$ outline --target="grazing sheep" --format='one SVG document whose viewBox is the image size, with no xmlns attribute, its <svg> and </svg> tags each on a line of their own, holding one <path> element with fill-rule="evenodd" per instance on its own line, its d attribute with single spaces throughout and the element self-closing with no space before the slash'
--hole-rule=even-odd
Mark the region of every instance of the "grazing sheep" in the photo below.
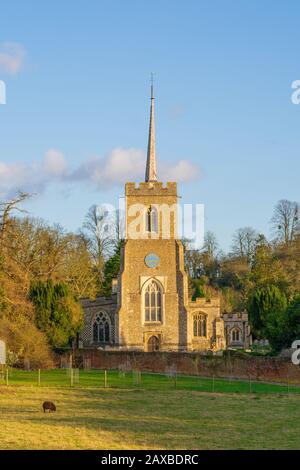
<svg viewBox="0 0 300 470">
<path fill-rule="evenodd" d="M 56 411 L 56 407 L 54 403 L 49 401 L 45 401 L 42 406 L 43 406 L 44 413 L 47 410 L 49 410 L 49 412 L 53 411 L 54 412 Z"/>
</svg>

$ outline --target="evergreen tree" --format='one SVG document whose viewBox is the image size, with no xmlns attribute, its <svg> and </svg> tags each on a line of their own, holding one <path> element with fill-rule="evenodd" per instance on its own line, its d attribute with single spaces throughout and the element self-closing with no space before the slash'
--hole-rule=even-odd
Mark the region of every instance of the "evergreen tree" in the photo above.
<svg viewBox="0 0 300 470">
<path fill-rule="evenodd" d="M 60 347 L 68 345 L 70 339 L 75 337 L 82 324 L 82 312 L 80 304 L 77 302 L 65 284 L 61 282 L 54 284 L 52 280 L 45 281 L 47 282 L 37 281 L 31 285 L 30 294 L 30 298 L 35 308 L 35 323 L 38 328 L 46 334 L 50 344 L 54 347 Z"/>
<path fill-rule="evenodd" d="M 251 325 L 255 334 L 259 337 L 263 336 L 266 331 L 268 319 L 271 314 L 279 313 L 285 311 L 287 304 L 287 299 L 284 293 L 281 292 L 278 287 L 273 285 L 273 286 L 255 288 L 250 295 L 248 302 L 248 309 Z"/>
<path fill-rule="evenodd" d="M 123 245 L 123 241 L 119 241 L 117 245 L 114 255 L 106 261 L 104 268 L 104 281 L 103 286 L 102 295 L 106 296 L 110 296 L 112 293 L 112 280 L 118 276 L 120 270 L 121 250 L 121 249 Z"/>
<path fill-rule="evenodd" d="M 272 312 L 268 319 L 267 324 L 266 335 L 269 340 L 272 347 L 275 352 L 279 351 L 283 348 L 289 348 L 295 339 L 300 339 L 300 294 L 297 294 L 291 301 L 286 310 L 278 312 Z"/>
<path fill-rule="evenodd" d="M 191 283 L 193 291 L 192 297 L 192 301 L 194 301 L 198 298 L 202 298 L 205 297 L 205 278 L 203 277 L 199 279 L 195 279 L 191 280 Z"/>
</svg>

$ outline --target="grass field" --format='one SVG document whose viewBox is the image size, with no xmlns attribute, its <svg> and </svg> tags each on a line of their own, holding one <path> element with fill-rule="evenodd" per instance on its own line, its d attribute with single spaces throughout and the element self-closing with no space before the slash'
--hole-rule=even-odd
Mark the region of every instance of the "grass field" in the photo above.
<svg viewBox="0 0 300 470">
<path fill-rule="evenodd" d="M 118 388 L 122 389 L 137 388 L 151 390 L 167 391 L 175 389 L 182 390 L 224 393 L 278 393 L 283 394 L 292 393 L 300 394 L 300 387 L 289 384 L 278 384 L 240 380 L 186 376 L 177 376 L 176 379 L 163 374 L 142 373 L 140 377 L 134 372 L 121 373 L 115 370 L 107 371 L 107 386 L 114 389 Z M 61 369 L 48 370 L 41 371 L 40 378 L 40 385 L 43 387 L 50 387 L 54 386 L 65 387 L 70 387 L 71 381 L 69 370 Z M 74 375 L 74 387 L 78 388 L 95 387 L 103 388 L 105 384 L 104 370 L 88 370 L 90 371 L 79 370 L 79 376 Z M 39 382 L 38 371 L 27 371 L 16 369 L 10 369 L 8 379 L 9 385 L 24 385 L 37 386 Z M 5 373 L 0 382 L 5 385 Z"/>
<path fill-rule="evenodd" d="M 252 394 L 248 382 L 215 380 L 213 393 L 211 379 L 180 377 L 177 382 L 162 375 L 143 374 L 140 385 L 135 374 L 128 373 L 124 376 L 110 371 L 108 375 L 108 387 L 104 388 L 104 371 L 87 371 L 80 374 L 79 382 L 70 387 L 70 378 L 64 370 L 41 372 L 41 386 L 37 386 L 37 372 L 12 371 L 8 385 L 0 384 L 0 449 L 232 449 L 300 449 L 300 397 L 298 387 L 291 387 L 288 395 L 286 386 L 272 384 L 252 383 Z M 44 400 L 53 400 L 57 406 L 57 413 L 43 413 L 41 406 Z"/>
</svg>

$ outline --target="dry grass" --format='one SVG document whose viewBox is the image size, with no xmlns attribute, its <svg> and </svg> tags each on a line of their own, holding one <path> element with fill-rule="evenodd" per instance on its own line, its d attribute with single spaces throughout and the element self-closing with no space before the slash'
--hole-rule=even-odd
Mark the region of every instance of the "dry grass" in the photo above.
<svg viewBox="0 0 300 470">
<path fill-rule="evenodd" d="M 0 449 L 231 449 L 300 449 L 300 397 L 296 395 L 267 395 L 217 394 L 180 390 L 160 391 L 156 390 L 122 389 L 123 390 L 94 388 L 71 389 L 60 387 L 42 388 L 26 386 L 1 386 L 0 387 L 0 410 L 1 416 Z M 57 406 L 57 413 L 43 413 L 41 405 L 44 400 L 53 400 Z"/>
</svg>

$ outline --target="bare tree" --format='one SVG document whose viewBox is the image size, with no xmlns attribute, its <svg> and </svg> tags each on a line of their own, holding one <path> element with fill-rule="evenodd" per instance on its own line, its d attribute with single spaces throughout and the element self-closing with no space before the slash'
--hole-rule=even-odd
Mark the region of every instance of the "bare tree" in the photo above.
<svg viewBox="0 0 300 470">
<path fill-rule="evenodd" d="M 214 233 L 210 231 L 207 231 L 204 238 L 204 243 L 203 247 L 201 251 L 201 257 L 202 261 L 200 265 L 200 274 L 205 274 L 208 278 L 210 284 L 214 284 L 219 275 L 219 258 L 221 255 L 216 237 Z"/>
<path fill-rule="evenodd" d="M 193 249 L 188 249 L 186 250 L 185 251 L 185 261 L 186 269 L 188 273 L 190 278 L 195 279 L 200 277 L 203 272 L 203 258 L 202 254 L 199 250 Z"/>
<path fill-rule="evenodd" d="M 119 209 L 115 211 L 115 239 L 116 237 L 115 244 L 117 244 L 121 241 L 124 240 L 125 236 L 125 215 L 123 211 Z"/>
<path fill-rule="evenodd" d="M 27 217 L 19 218 L 10 218 L 9 237 L 9 246 L 7 250 L 7 257 L 16 263 L 22 270 L 24 276 L 24 280 L 33 278 L 48 279 L 60 279 L 60 271 L 68 255 L 68 246 L 70 242 L 69 238 L 62 228 L 58 225 L 50 226 L 41 220 Z"/>
<path fill-rule="evenodd" d="M 256 242 L 257 242 L 258 234 L 253 228 L 249 227 L 246 227 L 237 229 L 233 236 L 232 243 L 232 254 L 242 258 L 246 258 L 248 263 L 251 263 L 255 252 Z"/>
<path fill-rule="evenodd" d="M 91 257 L 91 253 L 89 251 L 89 243 L 83 234 L 74 234 L 70 233 L 68 236 L 69 241 L 67 254 L 65 257 L 62 268 L 62 277 L 69 285 L 77 298 L 88 297 L 93 298 L 97 295 L 98 279 L 98 275 L 97 270 L 94 269 Z"/>
<path fill-rule="evenodd" d="M 116 217 L 115 213 L 111 213 L 103 206 L 92 205 L 90 208 L 86 216 L 83 226 L 87 233 L 90 244 L 90 248 L 95 264 L 98 268 L 102 269 L 106 259 L 112 254 L 117 234 L 116 227 Z"/>
<path fill-rule="evenodd" d="M 15 211 L 23 213 L 27 212 L 23 209 L 19 209 L 18 205 L 33 196 L 28 193 L 22 192 L 20 191 L 16 197 L 7 202 L 0 203 L 0 251 L 2 251 L 7 233 L 9 230 L 9 225 L 11 213 Z"/>
<path fill-rule="evenodd" d="M 208 257 L 212 260 L 216 258 L 218 249 L 219 247 L 215 234 L 211 231 L 207 231 L 204 238 L 203 252 L 207 254 Z"/>
<path fill-rule="evenodd" d="M 277 241 L 284 242 L 287 246 L 291 243 L 300 232 L 300 220 L 299 216 L 300 210 L 300 206 L 298 202 L 283 199 L 279 201 L 275 207 L 274 214 L 271 220 L 272 225 L 275 235 Z"/>
</svg>

